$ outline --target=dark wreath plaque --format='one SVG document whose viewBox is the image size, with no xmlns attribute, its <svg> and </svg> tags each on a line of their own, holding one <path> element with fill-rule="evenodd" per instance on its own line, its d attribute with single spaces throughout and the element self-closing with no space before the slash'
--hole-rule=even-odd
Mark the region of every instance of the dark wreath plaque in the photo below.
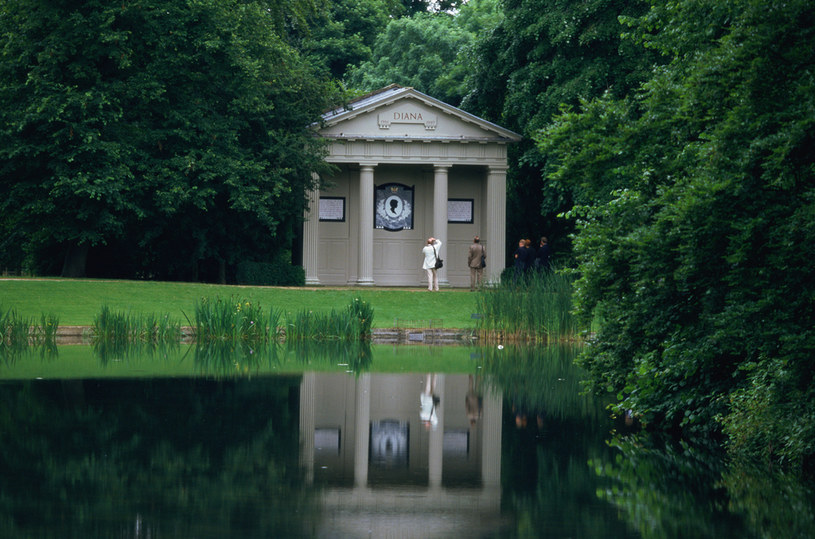
<svg viewBox="0 0 815 539">
<path fill-rule="evenodd" d="M 413 229 L 413 212 L 414 188 L 405 185 L 393 183 L 375 187 L 375 193 L 374 208 L 375 214 L 374 218 L 375 228 L 392 231 L 409 230 Z"/>
</svg>

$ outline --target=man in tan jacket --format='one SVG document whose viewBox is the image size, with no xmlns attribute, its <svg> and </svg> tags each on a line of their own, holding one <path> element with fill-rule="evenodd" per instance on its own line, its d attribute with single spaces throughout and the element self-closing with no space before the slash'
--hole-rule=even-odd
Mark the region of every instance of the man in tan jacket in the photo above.
<svg viewBox="0 0 815 539">
<path fill-rule="evenodd" d="M 474 291 L 477 287 L 482 285 L 483 271 L 485 265 L 486 251 L 483 245 L 481 245 L 479 236 L 474 236 L 473 243 L 469 248 L 468 257 L 468 266 L 470 269 L 470 290 Z"/>
</svg>

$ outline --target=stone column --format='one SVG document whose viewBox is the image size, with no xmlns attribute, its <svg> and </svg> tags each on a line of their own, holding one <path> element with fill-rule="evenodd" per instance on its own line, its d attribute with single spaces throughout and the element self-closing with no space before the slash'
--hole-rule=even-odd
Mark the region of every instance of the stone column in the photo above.
<svg viewBox="0 0 815 539">
<path fill-rule="evenodd" d="M 448 196 L 448 180 L 449 166 L 435 165 L 434 170 L 433 227 L 432 236 L 439 238 L 449 249 L 448 220 L 447 208 Z M 445 259 L 445 267 L 438 271 L 439 285 L 449 286 L 449 281 L 447 277 L 447 264 L 449 261 L 448 256 L 437 253 L 441 258 Z M 449 252 L 449 250 L 442 246 L 442 251 Z"/>
<path fill-rule="evenodd" d="M 499 284 L 500 276 L 505 264 L 506 256 L 506 166 L 490 166 L 488 170 L 487 186 L 486 245 L 487 255 L 486 280 L 487 284 Z"/>
<path fill-rule="evenodd" d="M 304 234 L 303 235 L 303 264 L 305 271 L 305 285 L 320 285 L 318 273 L 319 264 L 319 189 L 315 188 L 308 193 L 308 206 L 305 210 Z M 314 177 L 316 182 L 317 178 L 315 173 Z"/>
<path fill-rule="evenodd" d="M 305 480 L 307 485 L 313 484 L 314 472 L 315 426 L 315 375 L 312 371 L 311 373 L 304 373 L 301 381 L 300 392 L 300 416 L 299 420 L 300 430 L 300 445 L 301 449 L 300 458 L 300 463 L 305 471 Z"/>
<path fill-rule="evenodd" d="M 360 181 L 359 185 L 360 209 L 359 221 L 360 225 L 359 235 L 358 274 L 357 285 L 374 286 L 373 271 L 373 238 L 374 216 L 374 164 L 362 164 L 360 168 Z"/>
<path fill-rule="evenodd" d="M 355 487 L 367 487 L 369 460 L 370 404 L 371 377 L 370 373 L 365 373 L 358 376 L 356 391 L 355 439 L 354 468 L 354 481 Z"/>
<path fill-rule="evenodd" d="M 429 434 L 428 476 L 428 480 L 430 488 L 440 487 L 442 483 L 443 463 L 444 410 L 445 408 L 445 397 L 444 392 L 445 378 L 443 374 L 432 374 L 428 376 L 435 377 L 435 393 L 439 398 L 439 404 L 436 408 L 438 423 L 434 426 Z M 431 383 L 429 379 L 426 383 Z"/>
</svg>

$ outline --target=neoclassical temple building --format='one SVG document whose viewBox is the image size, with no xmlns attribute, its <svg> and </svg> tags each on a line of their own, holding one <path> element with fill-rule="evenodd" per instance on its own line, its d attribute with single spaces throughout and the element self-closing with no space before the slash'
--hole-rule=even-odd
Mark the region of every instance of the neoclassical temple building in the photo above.
<svg viewBox="0 0 815 539">
<path fill-rule="evenodd" d="M 321 191 L 312 193 L 304 227 L 303 260 L 308 285 L 419 286 L 426 283 L 421 250 L 429 236 L 437 237 L 444 243 L 439 254 L 446 262 L 438 277 L 441 285 L 469 287 L 468 247 L 477 234 L 488 252 L 485 280 L 496 283 L 504 266 L 505 246 L 507 145 L 521 139 L 519 135 L 410 88 L 392 85 L 352 101 L 349 106 L 326 113 L 317 133 L 330 141 L 328 160 L 340 169 Z"/>
</svg>

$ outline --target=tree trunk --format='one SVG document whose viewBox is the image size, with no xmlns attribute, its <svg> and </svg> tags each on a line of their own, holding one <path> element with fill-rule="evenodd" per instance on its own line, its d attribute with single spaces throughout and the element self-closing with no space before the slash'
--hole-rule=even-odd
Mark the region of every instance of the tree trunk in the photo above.
<svg viewBox="0 0 815 539">
<path fill-rule="evenodd" d="M 219 284 L 226 284 L 226 264 L 225 259 L 221 258 L 220 260 L 219 258 Z"/>
<path fill-rule="evenodd" d="M 89 245 L 85 244 L 77 245 L 72 244 L 68 248 L 67 252 L 65 256 L 64 263 L 61 274 L 64 277 L 69 277 L 74 278 L 85 277 L 86 273 L 86 269 L 87 257 L 89 249 Z"/>
<path fill-rule="evenodd" d="M 303 229 L 304 223 L 298 220 L 293 227 L 293 237 L 291 245 L 291 264 L 295 266 L 303 266 L 303 237 L 304 233 Z"/>
</svg>

